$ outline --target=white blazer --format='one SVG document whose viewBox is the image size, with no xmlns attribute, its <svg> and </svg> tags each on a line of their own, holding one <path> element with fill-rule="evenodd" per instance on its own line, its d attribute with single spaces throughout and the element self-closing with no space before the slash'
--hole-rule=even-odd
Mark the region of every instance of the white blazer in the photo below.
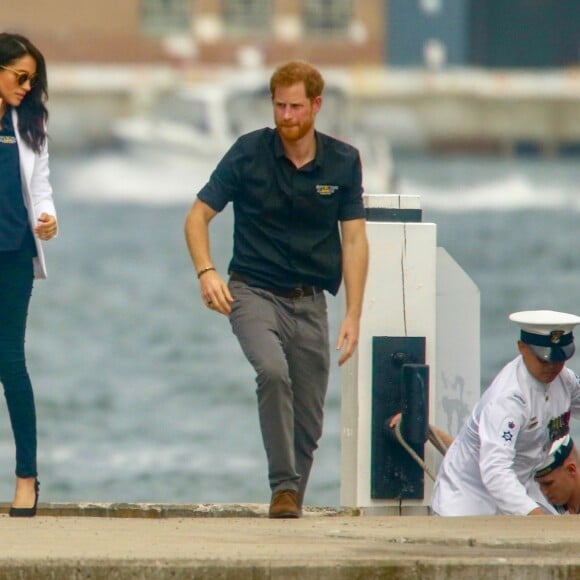
<svg viewBox="0 0 580 580">
<path fill-rule="evenodd" d="M 25 206 L 27 210 L 29 222 L 33 233 L 37 251 L 37 256 L 33 260 L 35 278 L 41 279 L 47 277 L 47 272 L 44 254 L 41 241 L 34 233 L 34 229 L 38 224 L 38 219 L 43 212 L 56 217 L 56 212 L 52 196 L 52 188 L 49 182 L 49 168 L 47 143 L 45 143 L 40 153 L 35 153 L 22 139 L 18 130 L 18 117 L 16 109 L 12 109 L 12 118 L 19 151 L 22 192 Z"/>
</svg>

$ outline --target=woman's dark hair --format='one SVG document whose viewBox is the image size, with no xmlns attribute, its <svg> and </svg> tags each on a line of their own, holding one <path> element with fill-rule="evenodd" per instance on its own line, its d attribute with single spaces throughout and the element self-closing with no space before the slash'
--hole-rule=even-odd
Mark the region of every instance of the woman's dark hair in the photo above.
<svg viewBox="0 0 580 580">
<path fill-rule="evenodd" d="M 48 111 L 44 103 L 48 98 L 48 86 L 45 60 L 41 52 L 24 36 L 17 34 L 2 32 L 0 36 L 0 66 L 11 66 L 15 61 L 29 54 L 35 60 L 37 68 L 36 72 L 37 78 L 35 84 L 28 93 L 18 108 L 18 129 L 25 143 L 38 154 L 44 145 L 47 137 L 46 130 L 46 125 L 48 118 Z"/>
</svg>

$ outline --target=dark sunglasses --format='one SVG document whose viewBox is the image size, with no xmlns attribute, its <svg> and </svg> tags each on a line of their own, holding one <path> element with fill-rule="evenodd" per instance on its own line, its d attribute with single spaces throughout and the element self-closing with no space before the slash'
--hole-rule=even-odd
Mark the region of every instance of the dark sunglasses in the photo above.
<svg viewBox="0 0 580 580">
<path fill-rule="evenodd" d="M 28 81 L 30 82 L 30 86 L 33 87 L 37 82 L 38 78 L 36 74 L 31 74 L 27 72 L 23 71 L 18 71 L 14 69 L 4 66 L 0 66 L 0 70 L 1 69 L 11 72 L 16 76 L 18 85 L 23 86 Z"/>
</svg>

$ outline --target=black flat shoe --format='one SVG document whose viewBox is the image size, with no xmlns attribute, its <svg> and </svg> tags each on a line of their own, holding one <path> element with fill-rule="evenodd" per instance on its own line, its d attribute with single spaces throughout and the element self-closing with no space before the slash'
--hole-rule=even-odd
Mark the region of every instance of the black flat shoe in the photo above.
<svg viewBox="0 0 580 580">
<path fill-rule="evenodd" d="M 27 508 L 23 508 L 11 507 L 9 511 L 9 517 L 34 517 L 37 512 L 37 507 L 39 494 L 39 490 L 40 484 L 37 478 L 35 481 L 35 501 L 33 507 Z"/>
</svg>

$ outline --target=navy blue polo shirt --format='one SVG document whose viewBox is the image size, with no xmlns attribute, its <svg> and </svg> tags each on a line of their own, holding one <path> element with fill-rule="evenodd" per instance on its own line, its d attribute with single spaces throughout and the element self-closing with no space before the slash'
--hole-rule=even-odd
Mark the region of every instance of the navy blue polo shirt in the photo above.
<svg viewBox="0 0 580 580">
<path fill-rule="evenodd" d="M 243 275 L 250 285 L 265 288 L 291 288 L 303 284 L 321 287 L 334 294 L 338 291 L 342 277 L 342 255 L 339 227 L 340 221 L 364 218 L 365 214 L 362 199 L 362 173 L 359 153 L 354 147 L 316 131 L 316 158 L 298 170 L 285 156 L 281 140 L 276 130 L 265 128 L 240 137 L 217 165 L 208 182 L 197 196 L 215 211 L 221 212 L 228 202 L 232 202 L 234 211 L 234 246 L 229 271 Z"/>
<path fill-rule="evenodd" d="M 11 109 L 7 108 L 1 121 L 0 136 L 0 251 L 16 251 L 21 249 L 31 236 L 27 213 L 22 196 L 18 146 L 12 121 Z"/>
</svg>

